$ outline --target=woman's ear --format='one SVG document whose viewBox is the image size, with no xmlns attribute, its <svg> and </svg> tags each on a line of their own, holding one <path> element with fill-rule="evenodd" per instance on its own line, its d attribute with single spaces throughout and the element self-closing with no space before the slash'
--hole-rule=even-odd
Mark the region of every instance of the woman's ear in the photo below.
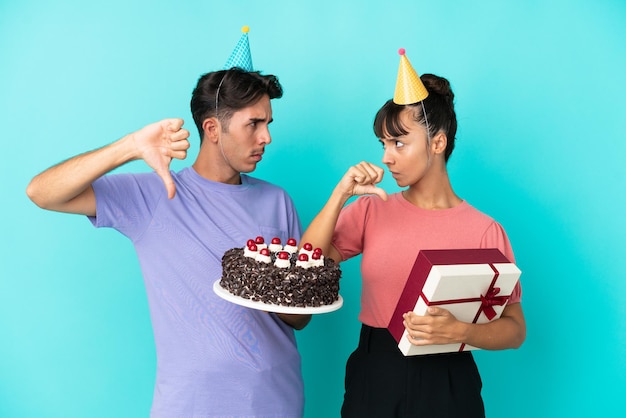
<svg viewBox="0 0 626 418">
<path fill-rule="evenodd" d="M 204 120 L 202 124 L 204 139 L 209 141 L 215 143 L 219 140 L 219 134 L 221 129 L 220 127 L 220 123 L 216 117 L 212 117 Z"/>
<path fill-rule="evenodd" d="M 433 138 L 431 142 L 431 147 L 432 151 L 436 154 L 442 154 L 445 152 L 447 145 L 447 136 L 441 130 L 440 132 L 436 134 Z"/>
</svg>

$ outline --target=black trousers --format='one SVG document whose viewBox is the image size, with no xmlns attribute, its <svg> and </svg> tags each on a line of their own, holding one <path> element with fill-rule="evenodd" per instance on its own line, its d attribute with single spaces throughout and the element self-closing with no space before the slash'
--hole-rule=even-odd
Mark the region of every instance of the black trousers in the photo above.
<svg viewBox="0 0 626 418">
<path fill-rule="evenodd" d="M 443 418 L 483 418 L 485 414 L 481 394 L 482 382 L 471 352 L 436 354 L 404 357 L 398 348 L 396 341 L 387 329 L 373 328 L 363 324 L 358 348 L 352 353 L 346 365 L 345 392 L 341 415 L 345 418 L 392 418 L 396 417 Z"/>
</svg>

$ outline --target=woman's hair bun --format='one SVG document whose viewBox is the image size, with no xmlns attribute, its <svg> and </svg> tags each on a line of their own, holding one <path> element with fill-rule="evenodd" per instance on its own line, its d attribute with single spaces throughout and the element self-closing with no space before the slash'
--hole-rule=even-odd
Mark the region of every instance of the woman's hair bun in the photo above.
<svg viewBox="0 0 626 418">
<path fill-rule="evenodd" d="M 420 78 L 429 92 L 433 93 L 438 94 L 446 98 L 446 100 L 450 105 L 454 99 L 454 94 L 452 91 L 449 81 L 445 78 L 441 77 L 431 74 L 423 74 Z"/>
</svg>

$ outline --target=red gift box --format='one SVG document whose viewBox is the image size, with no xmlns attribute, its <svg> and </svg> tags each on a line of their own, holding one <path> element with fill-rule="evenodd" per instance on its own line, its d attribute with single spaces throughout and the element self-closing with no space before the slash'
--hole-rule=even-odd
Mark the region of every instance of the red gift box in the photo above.
<svg viewBox="0 0 626 418">
<path fill-rule="evenodd" d="M 403 324 L 403 314 L 412 310 L 419 315 L 425 315 L 429 306 L 438 306 L 448 310 L 459 320 L 470 323 L 485 323 L 499 318 L 521 274 L 520 270 L 497 249 L 461 249 L 457 250 L 420 250 L 387 329 L 398 342 L 398 346 L 404 356 L 473 350 L 478 348 L 465 344 L 453 344 L 418 346 L 413 345 Z"/>
</svg>

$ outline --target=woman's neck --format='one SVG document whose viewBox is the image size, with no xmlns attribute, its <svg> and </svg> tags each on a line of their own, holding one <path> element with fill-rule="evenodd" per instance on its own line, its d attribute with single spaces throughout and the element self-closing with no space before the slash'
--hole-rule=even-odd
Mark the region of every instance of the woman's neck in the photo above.
<svg viewBox="0 0 626 418">
<path fill-rule="evenodd" d="M 454 193 L 446 171 L 445 171 L 437 176 L 432 176 L 421 180 L 417 183 L 412 185 L 407 189 L 402 192 L 403 197 L 412 204 L 423 209 L 434 210 L 448 209 L 457 206 L 462 203 L 462 199 Z"/>
</svg>

